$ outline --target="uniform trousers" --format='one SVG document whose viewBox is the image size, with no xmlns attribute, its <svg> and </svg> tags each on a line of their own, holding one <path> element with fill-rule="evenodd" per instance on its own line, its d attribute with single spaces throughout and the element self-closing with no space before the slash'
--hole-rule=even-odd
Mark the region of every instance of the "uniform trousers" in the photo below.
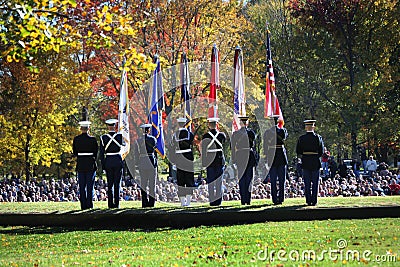
<svg viewBox="0 0 400 267">
<path fill-rule="evenodd" d="M 187 195 L 192 195 L 193 191 L 194 183 L 194 172 L 192 171 L 188 171 L 177 168 L 177 183 L 179 187 L 178 188 L 178 196 L 180 197 L 184 197 Z"/>
<path fill-rule="evenodd" d="M 244 170 L 240 170 L 238 167 L 238 173 L 242 175 L 239 180 L 239 191 L 241 198 L 241 204 L 243 205 L 247 204 L 250 205 L 251 199 L 251 190 L 252 192 L 251 184 L 253 177 L 253 166 L 247 166 Z"/>
<path fill-rule="evenodd" d="M 82 210 L 87 209 L 93 208 L 93 191 L 94 183 L 96 172 L 94 171 L 90 171 L 86 172 L 77 172 L 79 188 L 80 200 L 81 208 Z"/>
<path fill-rule="evenodd" d="M 120 166 L 115 166 L 117 167 L 106 168 L 107 181 L 108 187 L 107 193 L 108 199 L 108 207 L 111 208 L 119 208 L 120 192 L 120 186 L 122 175 L 122 167 Z"/>
<path fill-rule="evenodd" d="M 207 168 L 207 176 L 206 181 L 207 181 L 209 197 L 210 205 L 213 206 L 217 206 L 221 204 L 222 200 L 222 178 L 224 166 L 210 166 L 208 167 Z"/>
<path fill-rule="evenodd" d="M 271 188 L 271 195 L 273 203 L 276 204 L 283 203 L 284 201 L 285 187 L 286 169 L 286 165 L 281 165 L 279 166 L 272 166 L 269 172 L 270 176 Z M 279 190 L 277 187 L 277 182 L 279 182 Z"/>
<path fill-rule="evenodd" d="M 305 185 L 305 189 L 306 203 L 309 205 L 316 205 L 317 203 L 317 199 L 319 188 L 319 170 L 313 170 L 303 169 L 303 177 Z"/>
<path fill-rule="evenodd" d="M 154 207 L 155 201 L 155 192 L 156 172 L 156 168 L 152 168 L 154 169 L 139 169 L 140 177 L 141 199 L 142 197 L 142 207 Z M 147 186 L 148 188 L 148 194 L 147 191 Z"/>
</svg>

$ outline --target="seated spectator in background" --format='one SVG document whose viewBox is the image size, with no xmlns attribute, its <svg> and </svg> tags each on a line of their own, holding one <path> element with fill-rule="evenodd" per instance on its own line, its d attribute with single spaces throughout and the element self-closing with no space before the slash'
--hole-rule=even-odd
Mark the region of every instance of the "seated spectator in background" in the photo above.
<svg viewBox="0 0 400 267">
<path fill-rule="evenodd" d="M 364 187 L 363 191 L 363 195 L 366 196 L 376 196 L 373 191 L 370 185 L 368 185 Z"/>
<path fill-rule="evenodd" d="M 386 195 L 384 193 L 384 191 L 381 187 L 379 183 L 374 183 L 372 187 L 372 189 L 376 196 L 382 196 Z"/>
<path fill-rule="evenodd" d="M 400 195 L 400 184 L 397 184 L 395 179 L 392 179 L 390 182 L 389 187 L 391 196 L 392 195 Z"/>
<path fill-rule="evenodd" d="M 378 172 L 380 176 L 385 176 L 389 175 L 389 167 L 385 162 L 381 162 L 378 167 L 377 169 L 377 173 Z"/>
</svg>

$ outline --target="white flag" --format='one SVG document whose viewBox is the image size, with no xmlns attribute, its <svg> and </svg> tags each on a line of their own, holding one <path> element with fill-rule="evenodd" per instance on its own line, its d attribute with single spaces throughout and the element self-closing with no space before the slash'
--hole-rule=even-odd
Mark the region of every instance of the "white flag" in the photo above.
<svg viewBox="0 0 400 267">
<path fill-rule="evenodd" d="M 245 88 L 244 71 L 242 51 L 240 47 L 236 47 L 235 51 L 234 62 L 234 80 L 233 84 L 234 96 L 234 110 L 232 128 L 232 132 L 237 131 L 239 128 L 240 123 L 239 116 L 246 116 L 245 101 Z"/>
<path fill-rule="evenodd" d="M 121 149 L 121 155 L 123 160 L 128 154 L 130 150 L 130 146 L 129 125 L 129 101 L 127 83 L 127 73 L 124 69 L 123 71 L 120 83 L 120 98 L 119 103 L 118 124 L 119 132 L 121 132 L 123 140 L 125 141 L 125 145 Z"/>
</svg>

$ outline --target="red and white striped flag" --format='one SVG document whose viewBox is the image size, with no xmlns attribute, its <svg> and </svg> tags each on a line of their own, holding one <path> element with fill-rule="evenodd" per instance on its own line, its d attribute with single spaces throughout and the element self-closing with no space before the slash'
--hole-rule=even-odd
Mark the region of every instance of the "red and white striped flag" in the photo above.
<svg viewBox="0 0 400 267">
<path fill-rule="evenodd" d="M 272 62 L 272 56 L 270 42 L 269 31 L 267 28 L 267 59 L 268 69 L 266 77 L 265 103 L 264 118 L 268 118 L 273 115 L 279 115 L 278 123 L 278 127 L 282 128 L 284 124 L 284 120 L 282 112 L 279 103 L 278 99 L 275 92 L 275 80 Z"/>
</svg>

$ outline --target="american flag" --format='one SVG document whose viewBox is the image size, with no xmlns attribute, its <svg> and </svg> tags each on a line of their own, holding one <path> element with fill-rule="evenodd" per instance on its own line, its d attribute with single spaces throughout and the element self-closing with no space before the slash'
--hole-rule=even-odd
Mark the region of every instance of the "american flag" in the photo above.
<svg viewBox="0 0 400 267">
<path fill-rule="evenodd" d="M 275 89 L 275 80 L 272 62 L 272 56 L 270 42 L 269 30 L 267 28 L 267 59 L 268 69 L 266 77 L 265 103 L 264 117 L 267 118 L 273 115 L 279 115 L 278 124 L 279 127 L 282 128 L 284 124 L 283 114 L 282 113 L 276 93 Z"/>
</svg>

